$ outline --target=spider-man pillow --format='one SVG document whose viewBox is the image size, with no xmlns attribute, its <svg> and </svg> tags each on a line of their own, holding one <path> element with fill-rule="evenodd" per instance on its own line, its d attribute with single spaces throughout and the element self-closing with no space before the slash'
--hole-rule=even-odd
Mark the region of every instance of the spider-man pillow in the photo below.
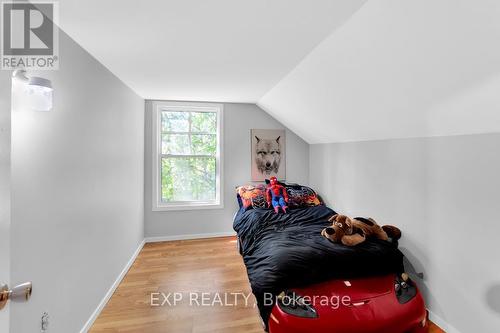
<svg viewBox="0 0 500 333">
<path fill-rule="evenodd" d="M 314 206 L 321 205 L 322 203 L 319 197 L 315 191 L 309 187 L 297 184 L 289 184 L 285 185 L 289 199 L 289 207 L 297 207 Z"/>
<path fill-rule="evenodd" d="M 244 207 L 245 209 L 256 208 L 266 208 L 267 204 L 265 196 L 266 186 L 263 184 L 256 185 L 245 185 L 237 187 L 236 192 L 237 192 L 238 202 L 240 203 L 240 207 Z"/>
<path fill-rule="evenodd" d="M 236 188 L 237 196 L 240 207 L 244 207 L 245 209 L 258 208 L 268 208 L 266 198 L 266 190 L 267 186 L 263 184 L 251 185 L 253 184 L 247 184 Z M 295 208 L 296 207 L 302 207 L 315 206 L 323 204 L 321 200 L 314 190 L 309 187 L 297 184 L 291 184 L 279 183 L 286 188 L 289 199 L 289 207 Z"/>
</svg>

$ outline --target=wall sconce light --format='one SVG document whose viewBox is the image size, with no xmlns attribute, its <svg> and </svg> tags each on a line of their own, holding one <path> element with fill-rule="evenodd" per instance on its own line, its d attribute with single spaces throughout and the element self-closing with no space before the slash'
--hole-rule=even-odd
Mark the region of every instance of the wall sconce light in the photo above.
<svg viewBox="0 0 500 333">
<path fill-rule="evenodd" d="M 24 92 L 22 98 L 25 99 L 26 105 L 31 109 L 37 111 L 51 111 L 53 104 L 52 102 L 53 98 L 53 90 L 52 85 L 50 80 L 40 77 L 34 77 L 36 76 L 28 77 L 26 74 L 26 70 L 15 70 L 13 74 L 13 78 L 17 79 L 23 84 Z"/>
</svg>

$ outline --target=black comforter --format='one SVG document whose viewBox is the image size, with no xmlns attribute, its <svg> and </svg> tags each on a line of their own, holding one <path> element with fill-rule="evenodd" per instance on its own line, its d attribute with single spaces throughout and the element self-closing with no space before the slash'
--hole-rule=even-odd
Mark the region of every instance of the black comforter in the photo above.
<svg viewBox="0 0 500 333">
<path fill-rule="evenodd" d="M 354 247 L 349 247 L 339 244 L 333 244 L 321 235 L 321 230 L 330 224 L 327 219 L 336 213 L 324 205 L 291 210 L 286 214 L 276 214 L 271 210 L 258 209 L 240 210 L 237 214 L 234 221 L 234 228 L 239 236 L 243 258 L 246 266 L 253 293 L 256 297 L 262 318 L 266 324 L 272 307 L 263 307 L 264 292 L 276 295 L 287 288 L 300 287 L 336 278 L 348 278 L 378 275 L 401 272 L 403 268 L 403 255 L 394 244 L 384 241 L 370 240 Z"/>
</svg>

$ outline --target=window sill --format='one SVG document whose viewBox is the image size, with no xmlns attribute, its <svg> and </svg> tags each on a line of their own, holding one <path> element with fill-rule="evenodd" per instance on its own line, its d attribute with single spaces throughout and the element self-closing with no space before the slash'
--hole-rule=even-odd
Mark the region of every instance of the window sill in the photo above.
<svg viewBox="0 0 500 333">
<path fill-rule="evenodd" d="M 224 205 L 221 203 L 214 203 L 206 204 L 198 203 L 194 203 L 192 204 L 181 204 L 157 205 L 153 206 L 152 211 L 179 211 L 200 210 L 223 209 Z"/>
</svg>

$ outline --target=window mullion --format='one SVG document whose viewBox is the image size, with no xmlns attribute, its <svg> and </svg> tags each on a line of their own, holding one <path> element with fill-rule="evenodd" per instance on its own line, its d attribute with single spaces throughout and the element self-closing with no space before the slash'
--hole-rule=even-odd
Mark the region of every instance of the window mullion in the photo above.
<svg viewBox="0 0 500 333">
<path fill-rule="evenodd" d="M 216 158 L 216 156 L 212 155 L 194 154 L 181 155 L 173 154 L 160 154 L 160 157 L 163 158 Z"/>
<path fill-rule="evenodd" d="M 188 134 L 189 150 L 191 154 L 193 153 L 192 148 L 192 139 L 191 135 L 192 129 L 192 114 L 193 113 L 189 112 L 189 130 Z"/>
<path fill-rule="evenodd" d="M 180 131 L 163 131 L 160 133 L 165 134 L 172 134 L 183 135 L 187 135 L 191 132 L 187 131 L 184 132 Z M 204 135 L 217 135 L 217 133 L 209 132 L 194 132 L 195 134 Z"/>
</svg>

